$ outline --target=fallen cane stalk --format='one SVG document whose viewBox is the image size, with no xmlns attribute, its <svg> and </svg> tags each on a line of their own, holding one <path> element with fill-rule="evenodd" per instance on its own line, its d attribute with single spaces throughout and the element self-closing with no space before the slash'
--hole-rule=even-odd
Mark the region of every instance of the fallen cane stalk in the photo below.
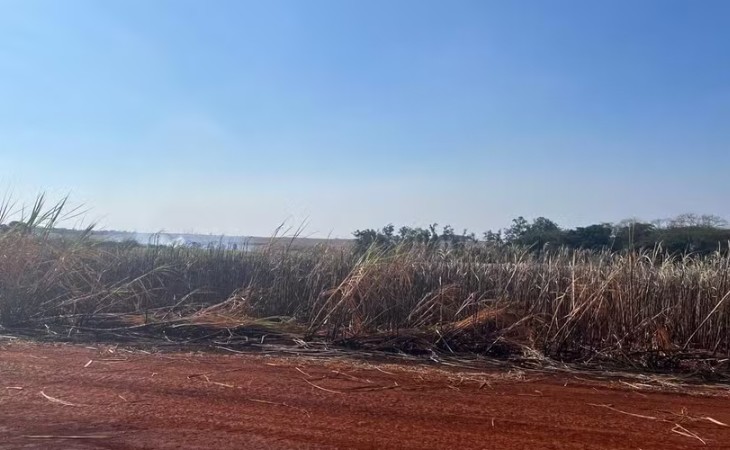
<svg viewBox="0 0 730 450">
<path fill-rule="evenodd" d="M 83 405 L 76 404 L 69 402 L 65 401 L 54 397 L 52 397 L 44 393 L 44 391 L 40 391 L 40 395 L 47 399 L 48 401 L 66 406 L 74 406 L 72 407 L 85 406 Z"/>
</svg>

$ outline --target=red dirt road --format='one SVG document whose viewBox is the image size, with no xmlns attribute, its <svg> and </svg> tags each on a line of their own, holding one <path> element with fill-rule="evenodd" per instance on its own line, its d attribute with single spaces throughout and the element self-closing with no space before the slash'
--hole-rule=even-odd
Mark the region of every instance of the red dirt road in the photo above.
<svg viewBox="0 0 730 450">
<path fill-rule="evenodd" d="M 496 449 L 581 448 L 630 449 L 730 448 L 730 428 L 717 422 L 730 424 L 730 404 L 727 390 L 695 391 L 692 395 L 642 390 L 616 380 L 606 381 L 514 371 L 481 373 L 448 371 L 422 366 L 367 363 L 341 359 L 311 359 L 262 355 L 170 353 L 149 354 L 106 346 L 92 347 L 6 342 L 0 346 L 0 449 L 31 448 L 112 449 L 213 448 L 218 450 L 248 448 L 475 448 Z"/>
</svg>

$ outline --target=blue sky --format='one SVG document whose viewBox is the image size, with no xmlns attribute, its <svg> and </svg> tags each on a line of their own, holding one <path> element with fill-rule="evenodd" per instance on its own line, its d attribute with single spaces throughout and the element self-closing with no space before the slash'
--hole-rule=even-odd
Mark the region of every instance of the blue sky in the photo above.
<svg viewBox="0 0 730 450">
<path fill-rule="evenodd" d="M 268 234 L 283 220 L 295 223 L 308 219 L 309 234 L 347 236 L 353 229 L 394 224 L 420 225 L 436 222 L 479 232 L 508 225 L 513 216 L 548 216 L 566 227 L 633 217 L 655 219 L 686 212 L 713 213 L 730 219 L 730 1 L 432 1 L 416 0 L 320 1 L 166 0 L 68 1 L 0 0 L 0 190 L 11 190 L 23 201 L 43 190 L 56 197 L 70 192 L 73 201 L 91 207 L 89 217 L 108 229 L 187 231 L 233 234 Z"/>
</svg>

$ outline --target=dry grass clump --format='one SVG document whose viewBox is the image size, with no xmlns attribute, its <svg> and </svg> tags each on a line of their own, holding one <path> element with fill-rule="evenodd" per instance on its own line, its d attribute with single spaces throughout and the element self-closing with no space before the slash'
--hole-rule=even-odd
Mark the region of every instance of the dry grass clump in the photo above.
<svg viewBox="0 0 730 450">
<path fill-rule="evenodd" d="M 671 258 L 658 251 L 624 254 L 553 251 L 537 255 L 506 251 L 502 263 L 485 263 L 467 253 L 425 252 L 418 249 L 404 249 L 393 254 L 359 261 L 347 277 L 323 300 L 318 301 L 310 324 L 315 327 L 324 327 L 335 333 L 368 333 L 376 330 L 435 329 L 457 341 L 464 339 L 490 344 L 499 339 L 516 341 L 549 355 L 582 356 L 617 352 L 628 358 L 635 352 L 668 352 L 698 348 L 717 354 L 728 354 L 730 310 L 728 306 L 730 262 L 727 255 L 716 254 L 706 258 L 693 257 Z"/>
<path fill-rule="evenodd" d="M 583 360 L 603 356 L 617 360 L 646 363 L 682 353 L 702 351 L 703 357 L 726 358 L 730 353 L 730 256 L 719 253 L 706 257 L 666 255 L 662 252 L 603 253 L 557 250 L 530 253 L 517 248 L 476 247 L 448 251 L 425 246 L 404 246 L 386 251 L 373 248 L 362 256 L 349 248 L 321 246 L 298 250 L 282 241 L 255 252 L 180 247 L 112 245 L 93 241 L 88 235 L 69 240 L 54 238 L 49 231 L 60 210 L 45 214 L 39 211 L 20 226 L 0 230 L 0 324 L 7 327 L 63 319 L 80 326 L 87 320 L 110 314 L 139 313 L 149 320 L 171 320 L 207 313 L 229 318 L 280 316 L 308 327 L 310 333 L 348 339 L 378 336 L 418 335 L 440 349 L 484 352 L 507 348 L 527 348 L 552 357 Z"/>
</svg>

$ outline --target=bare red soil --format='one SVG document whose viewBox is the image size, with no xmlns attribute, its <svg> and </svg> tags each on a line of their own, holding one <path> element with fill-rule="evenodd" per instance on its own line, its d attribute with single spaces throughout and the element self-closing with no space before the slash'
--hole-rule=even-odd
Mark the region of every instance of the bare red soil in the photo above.
<svg viewBox="0 0 730 450">
<path fill-rule="evenodd" d="M 730 428 L 719 423 L 730 424 L 730 405 L 727 390 L 694 387 L 684 393 L 660 392 L 635 384 L 636 380 L 593 380 L 567 374 L 559 376 L 511 371 L 479 373 L 391 363 L 368 363 L 354 360 L 230 354 L 168 353 L 150 354 L 106 346 L 92 347 L 14 342 L 0 345 L 0 448 L 104 448 L 108 449 L 175 448 L 213 448 L 218 450 L 248 448 L 484 448 L 488 449 L 537 448 L 673 449 L 684 448 L 730 448 Z"/>
</svg>

